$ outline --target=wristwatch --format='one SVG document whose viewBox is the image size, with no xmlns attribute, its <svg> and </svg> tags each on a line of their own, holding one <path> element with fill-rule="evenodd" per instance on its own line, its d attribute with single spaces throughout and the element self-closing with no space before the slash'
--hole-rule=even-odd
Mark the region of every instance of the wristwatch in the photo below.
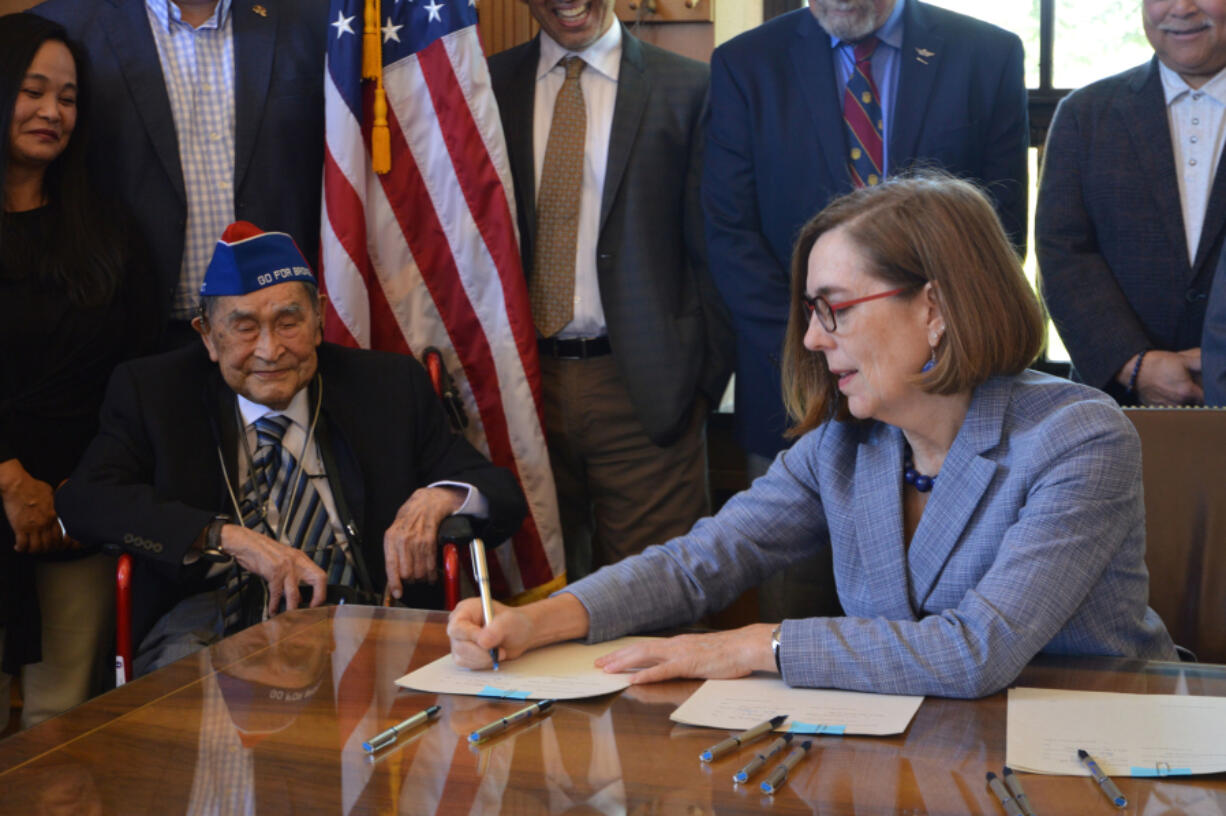
<svg viewBox="0 0 1226 816">
<path fill-rule="evenodd" d="M 780 674 L 782 674 L 780 655 L 781 639 L 780 641 L 782 623 L 776 625 L 771 634 L 771 646 L 776 667 Z"/>
<path fill-rule="evenodd" d="M 232 556 L 224 551 L 221 545 L 221 535 L 222 527 L 232 521 L 225 515 L 218 515 L 212 519 L 206 528 L 204 544 L 201 550 L 201 558 L 213 563 L 228 563 L 232 560 Z"/>
</svg>

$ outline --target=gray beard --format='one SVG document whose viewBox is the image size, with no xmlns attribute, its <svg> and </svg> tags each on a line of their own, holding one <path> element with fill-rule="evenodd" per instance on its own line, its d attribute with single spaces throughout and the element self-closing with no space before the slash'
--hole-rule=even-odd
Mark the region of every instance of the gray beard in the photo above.
<svg viewBox="0 0 1226 816">
<path fill-rule="evenodd" d="M 819 25 L 829 34 L 851 43 L 862 39 L 875 31 L 877 27 L 875 16 L 875 11 L 871 5 L 860 14 L 850 18 L 846 17 L 838 18 L 837 22 L 828 14 L 811 3 L 810 8 Z"/>
</svg>

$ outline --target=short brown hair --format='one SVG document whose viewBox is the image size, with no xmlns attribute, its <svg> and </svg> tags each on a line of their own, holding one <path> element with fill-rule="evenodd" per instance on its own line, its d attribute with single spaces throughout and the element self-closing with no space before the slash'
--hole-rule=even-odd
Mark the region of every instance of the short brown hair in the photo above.
<svg viewBox="0 0 1226 816">
<path fill-rule="evenodd" d="M 825 355 L 807 350 L 802 343 L 810 318 L 802 302 L 806 286 L 809 254 L 825 232 L 843 227 L 868 262 L 870 272 L 887 286 L 909 288 L 912 297 L 931 281 L 947 328 L 935 351 L 936 363 L 928 373 L 916 375 L 919 386 L 930 393 L 951 394 L 972 390 L 994 375 L 1021 373 L 1035 358 L 1043 346 L 1043 312 L 987 196 L 975 184 L 935 171 L 927 170 L 852 192 L 835 200 L 800 229 L 791 261 L 792 295 L 782 370 L 784 403 L 794 424 L 787 435 L 798 436 L 831 418 L 847 418 L 846 403 L 826 365 Z"/>
</svg>

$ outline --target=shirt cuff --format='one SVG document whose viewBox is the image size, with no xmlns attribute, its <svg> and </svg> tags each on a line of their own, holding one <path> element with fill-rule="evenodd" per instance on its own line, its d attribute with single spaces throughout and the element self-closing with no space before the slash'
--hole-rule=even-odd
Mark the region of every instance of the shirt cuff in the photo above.
<svg viewBox="0 0 1226 816">
<path fill-rule="evenodd" d="M 489 501 L 477 488 L 470 484 L 445 480 L 434 482 L 427 486 L 431 488 L 438 487 L 449 487 L 461 489 L 467 491 L 464 503 L 451 515 L 469 515 L 481 519 L 489 519 Z"/>
</svg>

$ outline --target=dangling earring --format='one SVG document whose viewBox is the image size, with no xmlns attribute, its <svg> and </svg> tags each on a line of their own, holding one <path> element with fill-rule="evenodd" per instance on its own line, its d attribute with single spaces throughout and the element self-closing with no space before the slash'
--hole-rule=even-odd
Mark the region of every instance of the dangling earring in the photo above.
<svg viewBox="0 0 1226 816">
<path fill-rule="evenodd" d="M 921 373 L 927 373 L 936 365 L 935 348 L 939 343 L 942 337 L 943 330 L 936 331 L 930 331 L 929 335 L 930 351 L 930 359 L 925 363 L 921 369 Z"/>
</svg>

